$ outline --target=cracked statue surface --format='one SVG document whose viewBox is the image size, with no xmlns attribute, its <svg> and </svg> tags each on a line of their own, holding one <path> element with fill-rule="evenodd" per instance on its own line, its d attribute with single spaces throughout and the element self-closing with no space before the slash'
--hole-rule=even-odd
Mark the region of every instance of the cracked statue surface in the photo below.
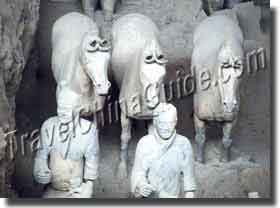
<svg viewBox="0 0 280 208">
<path fill-rule="evenodd" d="M 184 198 L 193 198 L 196 189 L 196 185 L 194 173 L 194 164 L 192 147 L 188 139 L 185 137 L 176 133 L 177 115 L 177 110 L 172 104 L 160 103 L 154 112 L 155 116 L 153 120 L 153 130 L 149 132 L 149 134 L 141 138 L 137 145 L 135 159 L 131 177 L 131 191 L 136 198 L 148 197 L 151 198 L 176 198 L 180 197 L 181 179 L 181 173 L 183 173 L 183 182 Z"/>
</svg>

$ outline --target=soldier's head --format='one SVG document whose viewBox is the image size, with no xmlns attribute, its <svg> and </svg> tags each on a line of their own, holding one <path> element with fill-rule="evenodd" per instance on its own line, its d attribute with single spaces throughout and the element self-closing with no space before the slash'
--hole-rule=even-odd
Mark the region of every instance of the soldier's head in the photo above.
<svg viewBox="0 0 280 208">
<path fill-rule="evenodd" d="M 60 122 L 65 124 L 73 122 L 77 117 L 79 114 L 81 106 L 81 96 L 79 95 L 75 92 L 65 87 L 61 87 L 59 86 L 58 85 L 56 94 L 57 104 L 57 114 L 59 118 Z"/>
<path fill-rule="evenodd" d="M 153 122 L 156 130 L 158 134 L 162 139 L 167 140 L 171 138 L 175 131 L 175 129 L 177 122 L 177 110 L 172 104 L 164 103 L 160 103 L 156 108 L 154 111 L 154 118 Z"/>
</svg>

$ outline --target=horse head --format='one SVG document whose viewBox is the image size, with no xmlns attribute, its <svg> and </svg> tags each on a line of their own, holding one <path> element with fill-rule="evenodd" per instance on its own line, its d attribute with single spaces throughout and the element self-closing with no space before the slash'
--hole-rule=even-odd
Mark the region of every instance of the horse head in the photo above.
<svg viewBox="0 0 280 208">
<path fill-rule="evenodd" d="M 229 114 L 233 114 L 239 110 L 239 87 L 244 68 L 243 63 L 243 49 L 242 45 L 238 42 L 225 42 L 222 46 L 219 52 L 218 57 L 218 84 L 220 92 L 222 105 L 223 105 L 224 113 Z"/>
<path fill-rule="evenodd" d="M 159 45 L 156 41 L 152 41 L 147 43 L 143 51 L 140 61 L 140 79 L 142 90 L 142 97 L 144 97 L 144 100 L 148 107 L 152 109 L 156 107 L 159 104 L 160 98 L 159 99 L 161 85 L 165 76 L 166 72 L 166 66 L 167 60 L 161 49 Z"/>
<path fill-rule="evenodd" d="M 111 55 L 110 52 L 111 47 L 108 40 L 102 39 L 95 33 L 88 32 L 84 37 L 82 41 L 80 58 L 81 64 L 85 70 L 86 73 L 89 77 L 93 83 L 94 88 L 97 94 L 102 96 L 108 94 L 111 84 L 108 79 L 108 68 Z"/>
</svg>

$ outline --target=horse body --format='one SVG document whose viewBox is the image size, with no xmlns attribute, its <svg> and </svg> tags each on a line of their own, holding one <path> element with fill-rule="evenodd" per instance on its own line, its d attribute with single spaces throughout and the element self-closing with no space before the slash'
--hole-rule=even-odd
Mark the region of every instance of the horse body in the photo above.
<svg viewBox="0 0 280 208">
<path fill-rule="evenodd" d="M 231 145 L 230 133 L 237 119 L 239 108 L 240 99 L 239 98 L 239 84 L 241 80 L 241 76 L 243 71 L 243 35 L 241 30 L 237 23 L 225 16 L 214 16 L 206 19 L 196 28 L 194 35 L 194 48 L 192 58 L 192 66 L 195 70 L 197 87 L 194 97 L 194 120 L 196 131 L 196 141 L 198 144 L 198 152 L 197 159 L 202 162 L 204 161 L 204 154 L 203 152 L 205 140 L 205 123 L 212 121 L 222 122 L 224 134 L 223 141 L 226 150 L 225 153 L 226 160 L 229 160 L 229 149 Z M 209 76 L 209 85 L 205 85 L 204 81 L 206 72 Z"/>
<path fill-rule="evenodd" d="M 103 95 L 107 94 L 110 86 L 107 76 L 107 71 L 110 55 L 108 51 L 104 51 L 94 50 L 95 48 L 91 46 L 91 43 L 100 41 L 98 27 L 88 16 L 73 12 L 65 15 L 58 19 L 53 26 L 52 37 L 52 68 L 53 74 L 57 83 L 57 91 L 58 113 L 60 108 L 64 108 L 68 105 L 75 105 L 72 103 L 68 103 L 65 91 L 71 91 L 81 96 L 81 104 L 78 108 L 83 109 L 84 112 L 91 113 L 98 111 L 103 107 L 104 99 Z"/>
<path fill-rule="evenodd" d="M 120 90 L 120 94 L 119 98 L 121 110 L 121 122 L 122 126 L 121 143 L 121 165 L 123 166 L 121 176 L 127 175 L 127 163 L 127 151 L 128 143 L 131 138 L 131 119 L 151 119 L 153 115 L 153 110 L 157 105 L 160 102 L 165 100 L 165 96 L 161 87 L 166 72 L 165 65 L 166 61 L 162 53 L 161 47 L 158 40 L 159 32 L 156 25 L 146 16 L 139 14 L 129 14 L 118 19 L 113 25 L 112 34 L 113 38 L 112 67 L 114 77 Z"/>
</svg>

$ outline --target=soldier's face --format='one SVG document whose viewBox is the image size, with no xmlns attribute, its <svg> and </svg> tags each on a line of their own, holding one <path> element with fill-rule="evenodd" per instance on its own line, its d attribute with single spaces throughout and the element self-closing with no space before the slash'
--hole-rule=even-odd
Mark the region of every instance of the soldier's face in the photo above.
<svg viewBox="0 0 280 208">
<path fill-rule="evenodd" d="M 166 140 L 170 139 L 175 131 L 176 123 L 177 125 L 177 120 L 163 121 L 160 120 L 156 121 L 156 129 L 158 134 L 162 139 Z"/>
</svg>

